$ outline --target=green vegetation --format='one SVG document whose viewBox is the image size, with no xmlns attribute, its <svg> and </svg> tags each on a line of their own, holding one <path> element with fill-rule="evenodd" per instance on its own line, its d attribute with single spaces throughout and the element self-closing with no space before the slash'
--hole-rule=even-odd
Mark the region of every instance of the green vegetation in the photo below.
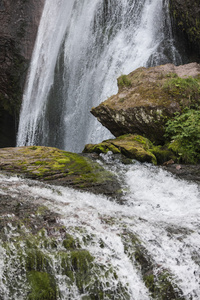
<svg viewBox="0 0 200 300">
<path fill-rule="evenodd" d="M 150 162 L 157 164 L 156 159 L 156 158 L 150 149 L 150 144 L 151 144 L 149 140 L 141 136 L 137 135 L 126 134 L 116 138 L 117 139 L 112 139 L 101 142 L 103 143 L 91 145 L 93 144 L 90 144 L 85 146 L 84 152 L 89 153 L 93 152 L 100 153 L 106 153 L 111 150 L 114 154 L 118 154 L 120 153 L 131 159 L 137 159 L 138 161 L 145 162 L 145 161 Z"/>
<path fill-rule="evenodd" d="M 119 88 L 130 87 L 132 85 L 131 81 L 128 77 L 127 75 L 122 75 L 117 79 L 118 81 L 118 86 Z"/>
<path fill-rule="evenodd" d="M 176 160 L 176 156 L 171 149 L 166 146 L 156 146 L 151 143 L 148 139 L 143 137 L 139 135 L 133 135 L 129 134 L 120 136 L 115 139 L 107 140 L 99 144 L 89 144 L 85 146 L 84 152 L 89 153 L 95 152 L 98 153 L 106 153 L 111 150 L 114 155 L 119 153 L 129 158 L 139 160 L 137 161 L 146 162 L 144 161 L 150 162 L 154 164 L 161 164 L 171 159 Z"/>
<path fill-rule="evenodd" d="M 43 272 L 31 271 L 28 276 L 28 280 L 31 287 L 31 290 L 29 294 L 27 299 L 30 300 L 56 300 L 57 298 L 57 293 L 55 280 L 53 276 L 45 272 Z"/>
<path fill-rule="evenodd" d="M 194 78 L 190 77 L 186 78 L 174 77 L 176 78 L 171 78 L 165 81 L 163 85 L 163 90 L 169 94 L 171 96 L 176 97 L 176 100 L 180 100 L 180 103 L 184 109 L 186 107 L 193 108 L 197 107 L 200 103 L 200 81 L 198 78 Z"/>
<path fill-rule="evenodd" d="M 181 162 L 192 163 L 197 163 L 200 159 L 200 111 L 191 109 L 185 109 L 182 114 L 178 114 L 172 119 L 167 122 L 166 127 L 166 137 L 172 141 L 168 147 L 176 153 L 178 157 Z"/>
</svg>

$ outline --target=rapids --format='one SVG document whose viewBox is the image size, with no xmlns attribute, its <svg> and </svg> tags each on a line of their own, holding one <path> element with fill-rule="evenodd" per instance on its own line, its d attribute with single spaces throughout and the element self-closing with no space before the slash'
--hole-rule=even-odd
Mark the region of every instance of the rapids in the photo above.
<svg viewBox="0 0 200 300">
<path fill-rule="evenodd" d="M 44 185 L 38 182 L 12 177 L 0 176 L 0 195 L 9 195 L 13 198 L 40 204 L 59 214 L 62 222 L 68 233 L 77 238 L 84 249 L 88 250 L 101 270 L 114 270 L 116 276 L 103 274 L 98 275 L 104 290 L 102 299 L 125 299 L 138 300 L 153 299 L 147 287 L 149 273 L 157 279 L 160 275 L 163 280 L 157 282 L 157 289 L 161 291 L 164 299 L 173 299 L 160 284 L 166 281 L 165 276 L 177 292 L 175 299 L 199 299 L 200 291 L 200 258 L 199 254 L 200 244 L 200 186 L 196 183 L 178 179 L 162 169 L 148 164 L 141 164 L 137 162 L 126 166 L 115 160 L 113 165 L 113 158 L 111 154 L 102 155 L 100 163 L 105 165 L 121 179 L 124 193 L 122 202 L 104 196 L 81 192 L 68 188 Z M 19 255 L 12 239 L 17 239 L 17 229 L 11 225 L 11 220 L 16 216 L 12 214 L 6 217 L 10 219 L 7 229 L 12 251 L 7 248 L 0 247 L 0 270 L 1 274 L 0 291 L 1 299 L 15 299 L 9 298 L 10 292 L 8 282 L 13 279 L 13 275 L 18 276 L 17 282 L 18 299 L 25 299 L 27 288 L 24 288 L 24 274 L 18 274 L 13 260 L 19 261 Z M 86 283 L 85 290 L 81 294 L 76 285 L 70 286 L 66 276 L 60 274 L 61 264 L 52 248 L 44 248 L 41 243 L 41 249 L 53 259 L 52 268 L 60 293 L 59 299 L 92 299 L 87 297 L 90 293 L 94 284 L 90 286 L 90 282 Z M 113 292 L 111 298 L 107 297 L 109 290 Z M 21 253 L 25 247 L 21 241 Z M 137 255 L 142 256 L 143 260 L 138 259 Z M 60 247 L 55 251 L 61 251 Z"/>
</svg>

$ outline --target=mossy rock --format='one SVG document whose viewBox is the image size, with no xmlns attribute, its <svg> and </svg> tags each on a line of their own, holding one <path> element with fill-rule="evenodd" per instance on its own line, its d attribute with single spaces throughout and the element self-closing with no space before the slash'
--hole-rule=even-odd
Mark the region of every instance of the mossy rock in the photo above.
<svg viewBox="0 0 200 300">
<path fill-rule="evenodd" d="M 72 186 L 79 189 L 89 190 L 96 193 L 102 193 L 110 195 L 118 194 L 118 190 L 120 189 L 119 185 L 114 175 L 106 170 L 96 162 L 87 157 L 55 148 L 38 146 L 28 146 L 30 147 L 8 148 L 0 149 L 0 156 L 1 160 L 0 169 L 9 172 L 20 174 L 22 174 L 28 178 L 37 179 L 50 183 L 66 186 Z"/>
<path fill-rule="evenodd" d="M 139 135 L 134 135 L 128 134 L 119 137 L 115 139 L 110 139 L 98 144 L 90 144 L 86 145 L 83 151 L 86 153 L 93 153 L 91 152 L 100 153 L 106 153 L 111 150 L 115 154 L 122 154 L 128 158 L 135 159 L 141 162 L 149 162 L 155 164 L 161 164 L 171 159 L 176 160 L 175 154 L 166 146 L 156 146 L 151 143 L 148 139 L 143 137 Z"/>
<path fill-rule="evenodd" d="M 92 108 L 91 113 L 116 137 L 126 134 L 137 134 L 146 137 L 152 142 L 163 145 L 165 142 L 165 123 L 174 116 L 177 112 L 181 113 L 185 107 L 199 107 L 200 103 L 200 66 L 195 63 L 190 64 L 177 67 L 171 64 L 164 65 L 148 68 L 140 68 L 129 74 L 124 77 L 120 77 L 118 81 L 119 92 L 108 99 L 95 108 Z"/>
</svg>

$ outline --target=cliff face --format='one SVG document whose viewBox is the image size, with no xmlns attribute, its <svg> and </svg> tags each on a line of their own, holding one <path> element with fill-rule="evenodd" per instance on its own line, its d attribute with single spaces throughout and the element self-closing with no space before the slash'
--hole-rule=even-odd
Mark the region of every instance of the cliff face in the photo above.
<svg viewBox="0 0 200 300">
<path fill-rule="evenodd" d="M 32 53 L 37 33 L 37 31 L 45 0 L 0 0 L 0 147 L 13 146 L 15 145 L 15 139 L 23 89 L 28 66 Z"/>
<path fill-rule="evenodd" d="M 184 40 L 191 61 L 195 61 L 200 62 L 200 5 L 199 0 L 169 0 L 170 6 L 170 10 L 172 18 L 174 25 L 174 32 L 178 39 L 182 41 Z"/>
</svg>

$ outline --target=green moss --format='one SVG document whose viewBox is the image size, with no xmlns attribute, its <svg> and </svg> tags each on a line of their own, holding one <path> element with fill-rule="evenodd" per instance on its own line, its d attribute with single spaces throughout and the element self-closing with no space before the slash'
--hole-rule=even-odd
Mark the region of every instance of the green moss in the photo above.
<svg viewBox="0 0 200 300">
<path fill-rule="evenodd" d="M 164 269 L 158 268 L 157 264 L 154 262 L 148 251 L 142 244 L 136 235 L 135 236 L 132 232 L 124 231 L 122 238 L 124 245 L 124 251 L 129 257 L 136 265 L 141 272 L 144 282 L 150 293 L 152 298 L 162 300 L 171 299 L 184 300 L 182 292 L 174 282 L 174 279 L 172 275 Z"/>
<path fill-rule="evenodd" d="M 94 153 L 94 152 L 99 154 L 100 153 L 105 153 L 105 155 L 108 151 L 112 151 L 113 155 L 114 154 L 120 153 L 120 151 L 116 146 L 111 143 L 104 141 L 104 142 L 97 144 L 87 144 L 84 149 L 83 152 L 84 153 Z"/>
<path fill-rule="evenodd" d="M 200 80 L 192 77 L 184 78 L 176 77 L 178 78 L 171 78 L 164 82 L 163 86 L 163 90 L 173 97 L 177 98 L 176 99 L 176 100 L 180 100 L 180 104 L 184 107 L 188 106 L 193 107 L 197 107 L 200 103 Z"/>
<path fill-rule="evenodd" d="M 10 147 L 7 154 L 2 154 L 2 159 L 10 160 L 9 151 L 12 151 L 12 162 L 3 165 L 2 169 L 11 171 L 12 172 L 23 173 L 27 176 L 33 178 L 39 178 L 43 180 L 56 180 L 59 178 L 64 178 L 63 182 L 74 186 L 78 188 L 93 188 L 93 186 L 98 184 L 100 190 L 102 185 L 104 185 L 110 182 L 116 181 L 112 173 L 106 170 L 96 162 L 86 157 L 79 155 L 75 153 L 68 152 L 54 148 L 37 146 L 34 146 L 34 150 L 32 147 L 15 148 L 13 151 Z"/>
<path fill-rule="evenodd" d="M 169 147 L 165 146 L 156 146 L 152 145 L 152 147 L 150 151 L 154 154 L 157 160 L 158 164 L 163 164 L 165 162 L 170 160 L 171 159 L 176 162 L 177 158 L 173 151 L 167 148 Z"/>
<path fill-rule="evenodd" d="M 191 53 L 191 49 L 193 49 L 192 54 L 196 56 L 196 58 L 191 61 L 195 61 L 199 59 L 200 40 L 200 29 L 199 12 L 198 7 L 199 9 L 199 2 L 194 0 L 191 2 L 192 1 L 187 1 L 183 2 L 181 6 L 179 5 L 178 1 L 174 1 L 170 0 L 170 11 L 174 21 L 178 33 L 184 36 L 184 39 L 187 39 L 187 43 L 189 43 L 190 51 Z"/>
<path fill-rule="evenodd" d="M 122 75 L 117 79 L 118 83 L 118 87 L 120 88 L 129 87 L 132 85 L 131 81 L 128 77 L 127 75 Z"/>
<path fill-rule="evenodd" d="M 29 271 L 46 271 L 51 268 L 50 267 L 51 263 L 51 259 L 41 251 L 36 248 L 31 248 L 33 249 L 27 249 L 26 255 L 26 270 Z"/>
<path fill-rule="evenodd" d="M 57 162 L 60 164 L 65 164 L 71 161 L 70 160 L 69 158 L 64 158 L 62 159 L 57 159 Z"/>
<path fill-rule="evenodd" d="M 181 114 L 178 114 L 173 118 L 167 122 L 166 127 L 166 136 L 170 141 L 169 149 L 171 149 L 178 157 L 180 161 L 187 163 L 197 163 L 200 159 L 200 114 L 199 110 L 187 109 Z"/>
<path fill-rule="evenodd" d="M 152 162 L 153 164 L 157 164 L 157 161 L 155 155 L 151 152 L 150 148 L 151 142 L 147 139 L 139 135 L 134 135 L 128 134 L 121 136 L 120 136 L 115 139 L 107 140 L 99 144 L 93 145 L 86 145 L 84 152 L 89 152 L 89 153 L 93 152 L 100 153 L 106 153 L 111 150 L 114 154 L 118 154 L 120 153 L 124 155 L 129 158 L 135 159 L 142 162 Z"/>
<path fill-rule="evenodd" d="M 77 247 L 77 243 L 74 239 L 70 234 L 66 234 L 65 237 L 65 239 L 63 241 L 63 245 L 66 249 L 67 250 L 71 250 L 76 248 Z"/>
<path fill-rule="evenodd" d="M 37 166 L 42 165 L 48 165 L 48 162 L 47 161 L 43 161 L 39 160 L 33 163 L 32 164 L 36 166 L 39 165 Z M 23 160 L 23 164 L 24 164 L 28 162 L 24 162 Z"/>
<path fill-rule="evenodd" d="M 45 272 L 31 271 L 28 275 L 28 280 L 31 287 L 31 288 L 30 292 L 28 296 L 28 300 L 56 300 L 57 298 L 57 290 L 55 280 L 51 275 Z"/>
</svg>

